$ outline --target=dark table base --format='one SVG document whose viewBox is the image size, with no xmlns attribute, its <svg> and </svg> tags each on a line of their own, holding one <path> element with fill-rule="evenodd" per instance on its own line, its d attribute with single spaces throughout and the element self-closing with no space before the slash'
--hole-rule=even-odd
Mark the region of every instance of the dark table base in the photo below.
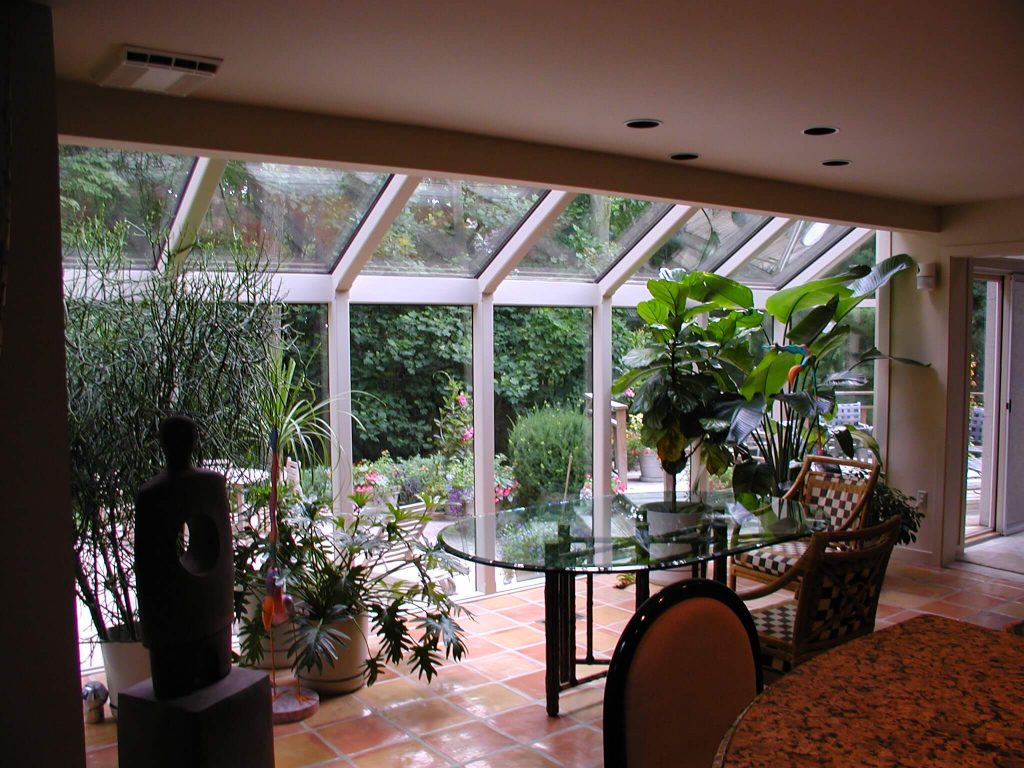
<svg viewBox="0 0 1024 768">
<path fill-rule="evenodd" d="M 593 657 L 593 574 L 586 574 L 586 655 L 582 658 L 576 657 L 576 641 L 575 582 L 578 574 L 567 572 L 545 572 L 545 617 L 546 667 L 545 675 L 546 705 L 548 715 L 554 717 L 559 715 L 559 695 L 561 691 L 607 676 L 607 669 L 580 678 L 576 675 L 577 664 L 600 665 L 608 666 L 610 659 Z M 636 609 L 649 598 L 649 570 L 635 571 Z M 726 580 L 727 557 L 715 558 L 714 579 L 724 584 Z M 692 577 L 706 576 L 707 562 L 692 565 Z"/>
</svg>

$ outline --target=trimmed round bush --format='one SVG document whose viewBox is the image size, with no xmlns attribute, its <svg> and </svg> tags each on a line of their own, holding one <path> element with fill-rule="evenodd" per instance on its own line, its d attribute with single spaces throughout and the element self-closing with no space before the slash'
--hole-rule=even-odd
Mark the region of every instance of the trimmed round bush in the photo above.
<svg viewBox="0 0 1024 768">
<path fill-rule="evenodd" d="M 591 468 L 592 441 L 590 417 L 572 410 L 548 406 L 533 411 L 518 419 L 510 431 L 509 444 L 515 475 L 520 484 L 516 504 L 525 505 L 561 500 L 564 494 L 570 499 L 576 498 Z M 566 479 L 567 469 L 569 473 L 568 489 L 566 494 Z M 569 471 L 570 455 L 573 462 Z"/>
</svg>

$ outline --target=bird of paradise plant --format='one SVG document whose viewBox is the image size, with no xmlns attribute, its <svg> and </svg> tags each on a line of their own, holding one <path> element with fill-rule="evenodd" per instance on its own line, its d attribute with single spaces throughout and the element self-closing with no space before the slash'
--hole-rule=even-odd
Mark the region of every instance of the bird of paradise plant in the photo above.
<svg viewBox="0 0 1024 768">
<path fill-rule="evenodd" d="M 816 446 L 820 449 L 833 436 L 851 453 L 854 437 L 872 443 L 870 436 L 848 425 L 831 432 L 824 421 L 835 410 L 837 385 L 863 385 L 868 378 L 854 369 L 884 359 L 920 366 L 926 365 L 915 360 L 885 355 L 874 346 L 858 355 L 848 369 L 825 376 L 820 369 L 821 361 L 831 352 L 846 345 L 852 326 L 845 321 L 851 311 L 896 275 L 915 266 L 913 258 L 901 253 L 869 267 L 857 266 L 844 273 L 779 291 L 767 299 L 764 312 L 782 325 L 785 344 L 769 343 L 739 388 L 740 398 L 730 412 L 730 427 L 726 442 L 733 446 L 739 460 L 732 480 L 735 491 L 777 494 L 785 489 L 803 456 Z M 755 445 L 762 460 L 753 459 L 747 439 Z"/>
</svg>

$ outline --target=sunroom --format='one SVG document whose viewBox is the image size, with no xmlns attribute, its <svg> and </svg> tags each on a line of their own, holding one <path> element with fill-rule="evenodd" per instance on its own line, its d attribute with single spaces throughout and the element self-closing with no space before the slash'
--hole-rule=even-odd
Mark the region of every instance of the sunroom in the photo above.
<svg viewBox="0 0 1024 768">
<path fill-rule="evenodd" d="M 274 266 L 269 278 L 285 326 L 310 330 L 306 371 L 332 407 L 336 467 L 331 496 L 345 498 L 359 462 L 429 457 L 441 404 L 420 405 L 414 383 L 467 398 L 459 423 L 470 457 L 459 465 L 461 516 L 477 517 L 504 503 L 489 490 L 515 474 L 509 432 L 519 419 L 553 402 L 587 420 L 574 460 L 591 478 L 563 477 L 550 492 L 571 498 L 642 484 L 619 432 L 625 396 L 611 393 L 648 278 L 661 266 L 714 271 L 750 286 L 759 307 L 779 290 L 904 252 L 926 267 L 923 284 L 903 274 L 861 307 L 850 355 L 870 348 L 931 363 L 926 369 L 880 363 L 839 399 L 880 444 L 889 483 L 916 496 L 925 513 L 916 543 L 897 549 L 887 618 L 922 608 L 997 626 L 1018 601 L 990 595 L 1017 588 L 947 570 L 977 549 L 970 536 L 1012 539 L 1017 478 L 1011 393 L 1015 278 L 1024 241 L 1017 105 L 1004 99 L 1016 81 L 1018 7 L 993 0 L 967 14 L 906 6 L 875 14 L 746 9 L 724 22 L 718 7 L 688 6 L 622 18 L 621 10 L 530 3 L 513 19 L 501 5 L 479 7 L 470 18 L 447 17 L 435 7 L 404 3 L 401 14 L 319 9 L 335 20 L 230 3 L 139 6 L 136 11 L 90 4 L 23 5 L 11 17 L 8 131 L 14 236 L 3 263 L 2 454 L 11 482 L 13 598 L 36 654 L 11 676 L 25 703 L 7 715 L 36 752 L 13 752 L 62 764 L 82 763 L 79 687 L 70 564 L 38 556 L 39 542 L 67 538 L 66 432 L 59 280 L 81 277 L 76 255 L 59 245 L 58 159 L 104 153 L 112 166 L 150 167 L 155 179 L 101 206 L 81 197 L 82 209 L 132 221 L 143 205 L 160 219 L 125 233 L 137 280 L 199 256 L 226 264 L 237 242 L 258 243 Z M 174 50 L 221 54 L 227 63 L 214 89 L 186 99 L 97 87 L 93 68 L 114 47 L 133 42 Z M 495 745 L 492 754 L 541 762 L 594 762 L 578 735 L 597 733 L 591 701 L 559 738 L 563 751 L 523 757 L 514 743 Z M 536 591 L 488 568 L 471 568 L 457 587 L 484 600 L 538 602 Z M 445 364 L 427 370 L 392 328 L 434 335 L 421 346 Z M 540 728 L 524 705 L 506 712 L 499 731 L 510 739 L 521 720 Z M 622 121 L 655 116 L 662 128 L 631 132 Z M 836 140 L 802 133 L 831 123 L 842 128 Z M 507 617 L 484 607 L 492 628 Z M 783 342 L 779 328 L 765 328 L 767 339 Z M 847 156 L 850 166 L 821 165 Z M 52 711 L 52 723 L 29 713 Z"/>
<path fill-rule="evenodd" d="M 123 243 L 123 270 L 141 280 L 153 269 L 193 269 L 193 263 L 229 269 L 240 252 L 252 254 L 272 276 L 274 301 L 285 305 L 280 322 L 307 336 L 297 341 L 300 366 L 330 410 L 331 444 L 332 494 L 339 507 L 384 458 L 395 494 L 403 484 L 427 485 L 441 494 L 450 515 L 485 515 L 500 507 L 586 493 L 603 496 L 638 484 L 640 451 L 639 415 L 629 416 L 629 392 L 613 400 L 612 384 L 637 331 L 636 305 L 650 297 L 646 283 L 664 268 L 719 273 L 750 287 L 758 307 L 774 292 L 888 258 L 888 241 L 869 228 L 619 196 L 406 174 L 62 145 L 61 153 L 65 281 L 73 295 L 87 278 L 101 244 L 82 231 L 98 220 Z M 577 445 L 543 478 L 525 455 L 517 462 L 514 433 L 527 415 L 545 409 L 573 411 L 586 422 Z M 837 390 L 832 422 L 856 423 L 872 434 L 878 422 L 874 364 L 867 364 L 860 385 Z M 843 370 L 876 343 L 874 296 L 853 311 L 853 331 L 822 374 Z M 406 477 L 414 463 L 437 464 L 437 433 L 454 397 L 462 402 L 456 417 L 465 443 L 436 468 L 448 483 Z M 489 593 L 499 588 L 493 569 L 479 568 L 459 589 Z M 760 344 L 787 344 L 778 323 L 765 329 Z M 680 487 L 697 487 L 709 478 L 679 476 Z M 660 488 L 668 479 L 658 470 L 643 487 Z M 400 494 L 402 503 L 415 502 L 415 488 Z"/>
</svg>

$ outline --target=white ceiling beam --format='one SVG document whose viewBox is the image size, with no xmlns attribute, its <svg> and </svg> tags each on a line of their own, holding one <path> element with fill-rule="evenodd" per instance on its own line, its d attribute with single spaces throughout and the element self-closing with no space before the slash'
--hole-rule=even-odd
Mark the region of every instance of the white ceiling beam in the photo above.
<svg viewBox="0 0 1024 768">
<path fill-rule="evenodd" d="M 633 283 L 627 282 L 618 289 L 612 296 L 612 303 L 614 308 L 631 308 L 635 309 L 636 305 L 651 298 L 650 294 L 645 283 Z"/>
<path fill-rule="evenodd" d="M 784 287 L 800 285 L 821 277 L 840 263 L 853 251 L 874 235 L 875 230 L 864 228 L 855 228 L 796 275 Z"/>
<path fill-rule="evenodd" d="M 500 284 L 515 268 L 544 233 L 551 228 L 559 216 L 575 198 L 577 194 L 558 190 L 550 190 L 534 208 L 505 244 L 480 274 L 478 278 L 481 295 L 493 295 Z"/>
<path fill-rule="evenodd" d="M 220 158 L 198 157 L 182 194 L 176 213 L 170 224 L 167 241 L 160 255 L 160 262 L 171 258 L 178 266 L 185 259 L 198 234 L 199 230 L 219 183 L 228 161 Z"/>
<path fill-rule="evenodd" d="M 601 302 L 596 283 L 585 283 L 561 280 L 525 279 L 512 278 L 500 284 L 494 294 L 495 305 L 521 306 L 562 306 L 595 307 Z"/>
<path fill-rule="evenodd" d="M 326 304 L 332 302 L 335 294 L 331 274 L 283 274 L 275 273 L 271 278 L 271 283 L 281 302 L 292 304 Z"/>
<path fill-rule="evenodd" d="M 718 274 L 724 276 L 729 276 L 736 272 L 743 264 L 753 257 L 781 232 L 784 227 L 790 222 L 790 218 L 774 217 L 728 259 L 714 271 Z"/>
<path fill-rule="evenodd" d="M 371 257 L 393 222 L 400 213 L 421 181 L 423 177 L 395 174 L 387 183 L 376 201 L 364 218 L 349 245 L 342 255 L 333 272 L 334 289 L 339 292 L 351 289 L 362 268 Z"/>
<path fill-rule="evenodd" d="M 610 297 L 682 226 L 700 209 L 696 207 L 679 205 L 673 207 L 609 269 L 605 275 L 598 283 L 600 295 L 606 298 Z"/>
<path fill-rule="evenodd" d="M 479 301 L 480 295 L 476 280 L 472 278 L 457 277 L 406 276 L 372 275 L 367 274 L 357 277 L 349 292 L 351 304 L 368 304 L 454 305 L 473 305 Z"/>
<path fill-rule="evenodd" d="M 419 175 L 506 180 L 526 185 L 703 205 L 708 207 L 768 212 L 821 221 L 848 222 L 876 228 L 938 232 L 941 228 L 940 209 L 936 206 L 671 163 L 652 158 L 642 158 L 413 125 L 310 113 L 268 107 L 109 88 L 61 79 L 56 88 L 58 128 L 61 141 L 233 157 L 353 168 L 390 169 Z"/>
</svg>

